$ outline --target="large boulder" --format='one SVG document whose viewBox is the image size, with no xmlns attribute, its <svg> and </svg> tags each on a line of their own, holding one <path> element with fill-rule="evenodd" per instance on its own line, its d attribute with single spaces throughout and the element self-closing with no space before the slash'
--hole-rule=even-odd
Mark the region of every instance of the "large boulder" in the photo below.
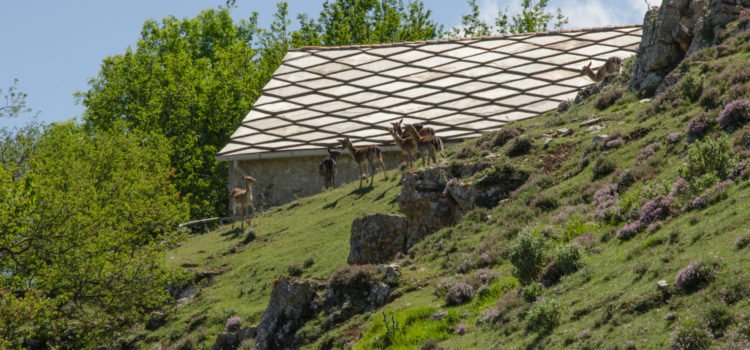
<svg viewBox="0 0 750 350">
<path fill-rule="evenodd" d="M 269 304 L 261 317 L 257 330 L 256 341 L 254 348 L 258 350 L 279 349 L 287 349 L 294 348 L 294 334 L 304 323 L 315 315 L 317 309 L 316 294 L 317 285 L 311 281 L 287 276 L 282 276 L 273 283 Z"/>
<path fill-rule="evenodd" d="M 629 90 L 639 92 L 643 95 L 652 95 L 659 91 L 665 76 L 675 68 L 682 60 L 691 46 L 696 30 L 696 26 L 706 6 L 706 0 L 663 0 L 661 7 L 651 8 L 644 16 L 642 38 L 636 54 L 636 59 L 632 68 L 632 75 Z"/>
<path fill-rule="evenodd" d="M 356 218 L 353 222 L 351 228 L 350 249 L 350 253 L 347 260 L 348 264 L 366 264 L 386 262 L 395 256 L 396 254 L 405 250 L 406 242 L 407 222 L 405 217 L 396 215 L 376 214 L 375 215 L 363 216 Z"/>
<path fill-rule="evenodd" d="M 750 8 L 750 0 L 709 0 L 703 15 L 696 24 L 695 37 L 688 51 L 688 55 L 708 46 L 714 45 L 718 42 L 720 34 L 724 31 L 726 24 L 738 19 L 743 8 Z M 740 31 L 748 28 L 738 28 Z"/>
</svg>

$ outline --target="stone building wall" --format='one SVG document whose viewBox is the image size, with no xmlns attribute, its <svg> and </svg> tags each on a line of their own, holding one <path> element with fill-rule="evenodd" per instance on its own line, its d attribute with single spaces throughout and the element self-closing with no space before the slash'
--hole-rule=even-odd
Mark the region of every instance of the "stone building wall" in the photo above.
<svg viewBox="0 0 750 350">
<path fill-rule="evenodd" d="M 305 157 L 246 160 L 238 161 L 238 165 L 242 170 L 256 179 L 253 189 L 255 204 L 256 208 L 266 208 L 287 203 L 299 198 L 319 193 L 323 190 L 323 179 L 318 173 L 318 167 L 324 156 Z M 337 169 L 336 186 L 358 180 L 358 167 L 349 154 L 346 152 L 337 157 Z M 383 152 L 382 156 L 389 176 L 400 176 L 397 169 L 401 160 L 400 152 Z M 242 187 L 242 173 L 233 168 L 233 163 L 229 161 L 229 187 Z M 375 181 L 382 181 L 384 176 L 378 167 Z"/>
</svg>

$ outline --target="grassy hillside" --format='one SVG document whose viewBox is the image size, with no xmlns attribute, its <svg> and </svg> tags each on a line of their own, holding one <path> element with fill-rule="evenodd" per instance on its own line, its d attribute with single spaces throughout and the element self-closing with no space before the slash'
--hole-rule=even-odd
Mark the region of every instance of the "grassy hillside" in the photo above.
<svg viewBox="0 0 750 350">
<path fill-rule="evenodd" d="M 503 145 L 497 133 L 454 147 L 445 163 L 488 161 L 536 170 L 526 184 L 494 208 L 477 208 L 456 225 L 429 236 L 397 261 L 404 267 L 396 300 L 376 312 L 353 317 L 305 347 L 309 348 L 401 349 L 576 348 L 584 349 L 745 348 L 750 336 L 750 199 L 750 181 L 742 166 L 750 151 L 750 69 L 744 67 L 750 55 L 745 32 L 690 57 L 676 70 L 683 76 L 678 83 L 653 100 L 642 100 L 617 84 L 562 113 L 553 112 L 515 125 L 525 132 Z M 267 302 L 272 280 L 301 266 L 303 277 L 326 279 L 337 266 L 345 265 L 351 220 L 362 213 L 396 213 L 397 178 L 366 190 L 357 190 L 355 183 L 266 212 L 253 222 L 257 238 L 244 245 L 240 232 L 224 228 L 208 234 L 192 237 L 166 256 L 173 265 L 223 272 L 189 301 L 170 310 L 168 324 L 146 335 L 146 342 L 170 345 L 194 343 L 196 349 L 209 347 L 229 316 L 240 315 L 249 325 L 257 322 Z M 387 334 L 383 314 L 398 321 L 396 331 Z M 580 124 L 598 117 L 599 132 Z"/>
</svg>

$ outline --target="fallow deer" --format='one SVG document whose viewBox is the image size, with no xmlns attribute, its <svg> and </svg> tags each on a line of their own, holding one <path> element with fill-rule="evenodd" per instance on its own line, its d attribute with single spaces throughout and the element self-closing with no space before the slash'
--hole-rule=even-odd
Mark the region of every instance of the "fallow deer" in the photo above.
<svg viewBox="0 0 750 350">
<path fill-rule="evenodd" d="M 413 153 L 416 147 L 416 146 L 411 137 L 405 137 L 400 136 L 398 130 L 400 130 L 400 123 L 398 122 L 393 124 L 392 122 L 393 128 L 385 127 L 385 128 L 392 136 L 396 144 L 402 151 L 402 153 L 406 155 L 407 168 L 413 168 Z"/>
<path fill-rule="evenodd" d="M 430 158 L 433 163 L 437 163 L 436 158 L 436 153 L 439 151 L 444 158 L 442 142 L 440 138 L 433 135 L 421 136 L 413 125 L 409 124 L 405 124 L 404 126 L 406 134 L 412 137 L 416 142 L 417 148 L 422 158 L 422 165 L 425 165 L 426 156 L 430 156 L 427 160 L 428 167 Z"/>
<path fill-rule="evenodd" d="M 230 196 L 232 203 L 233 210 L 232 223 L 232 228 L 234 228 L 237 214 L 240 211 L 242 218 L 241 228 L 244 228 L 244 223 L 246 220 L 249 226 L 252 219 L 253 218 L 247 219 L 248 214 L 256 212 L 253 203 L 253 194 L 251 185 L 257 180 L 248 175 L 243 177 L 245 188 L 233 188 L 230 192 Z M 247 214 L 244 212 L 247 207 L 249 210 Z"/>
<path fill-rule="evenodd" d="M 586 66 L 582 67 L 580 75 L 582 76 L 586 76 L 595 82 L 601 81 L 608 76 L 618 74 L 620 71 L 623 61 L 621 57 L 613 56 L 608 58 L 604 65 L 597 68 L 595 73 L 591 68 L 592 61 Z"/>
<path fill-rule="evenodd" d="M 341 154 L 338 150 L 329 148 L 328 150 L 329 156 L 322 160 L 319 166 L 319 174 L 323 177 L 324 181 L 324 188 L 335 188 L 335 179 L 337 172 L 337 165 L 335 161 L 336 157 Z"/>
<path fill-rule="evenodd" d="M 362 186 L 362 173 L 363 175 L 362 163 L 366 160 L 370 166 L 372 173 L 370 186 L 373 186 L 375 171 L 375 161 L 377 160 L 382 168 L 385 176 L 385 180 L 388 180 L 387 173 L 382 158 L 382 152 L 380 147 L 375 145 L 371 145 L 360 147 L 354 147 L 347 135 L 344 139 L 340 139 L 338 140 L 349 152 L 359 167 L 360 181 L 360 189 Z"/>
<path fill-rule="evenodd" d="M 426 127 L 419 123 L 414 123 L 412 124 L 421 136 L 426 136 L 430 135 L 434 136 L 435 134 L 435 130 L 429 127 Z M 391 123 L 394 125 L 394 129 L 397 131 L 399 136 L 404 137 L 404 133 L 402 130 L 401 124 L 403 123 L 403 119 L 401 119 L 401 120 L 395 123 Z"/>
</svg>

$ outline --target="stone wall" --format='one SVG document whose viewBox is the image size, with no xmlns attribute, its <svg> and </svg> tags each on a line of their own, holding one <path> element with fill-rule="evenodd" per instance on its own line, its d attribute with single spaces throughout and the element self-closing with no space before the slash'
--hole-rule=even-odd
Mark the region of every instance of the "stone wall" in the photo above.
<svg viewBox="0 0 750 350">
<path fill-rule="evenodd" d="M 323 190 L 323 180 L 318 173 L 318 167 L 324 156 L 316 156 L 314 157 L 306 157 L 248 160 L 238 161 L 238 166 L 257 180 L 253 186 L 253 190 L 256 208 L 281 205 L 299 198 L 319 193 Z M 344 153 L 337 157 L 337 169 L 336 186 L 358 180 L 358 167 L 348 152 Z M 401 160 L 400 152 L 383 152 L 383 160 L 390 176 L 401 176 L 396 170 Z M 241 187 L 243 174 L 233 168 L 233 163 L 229 162 L 229 187 Z M 383 175 L 379 168 L 376 174 L 375 181 L 383 181 Z"/>
</svg>

